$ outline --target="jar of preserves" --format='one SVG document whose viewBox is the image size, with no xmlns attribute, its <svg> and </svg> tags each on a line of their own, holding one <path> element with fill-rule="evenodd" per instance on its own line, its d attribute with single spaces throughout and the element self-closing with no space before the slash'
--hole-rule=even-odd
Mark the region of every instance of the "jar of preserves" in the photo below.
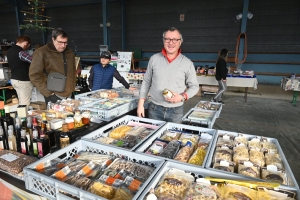
<svg viewBox="0 0 300 200">
<path fill-rule="evenodd" d="M 74 119 L 72 115 L 68 115 L 66 119 L 65 118 L 65 122 L 68 126 L 68 130 L 73 130 L 75 128 L 75 124 Z"/>
<path fill-rule="evenodd" d="M 80 113 L 80 111 L 75 111 L 74 119 L 75 127 L 76 128 L 78 128 L 82 126 L 83 125 L 82 121 L 82 117 Z"/>
<path fill-rule="evenodd" d="M 87 111 L 87 110 L 83 112 L 82 115 L 82 122 L 85 126 L 86 125 L 90 123 L 90 111 Z"/>
</svg>

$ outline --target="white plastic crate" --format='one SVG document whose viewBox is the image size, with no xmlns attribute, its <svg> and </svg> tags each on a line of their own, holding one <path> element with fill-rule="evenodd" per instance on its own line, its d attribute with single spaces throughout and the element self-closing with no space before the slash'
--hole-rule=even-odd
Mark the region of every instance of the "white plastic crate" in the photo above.
<svg viewBox="0 0 300 200">
<path fill-rule="evenodd" d="M 166 122 L 162 121 L 145 118 L 142 118 L 129 115 L 127 115 L 110 123 L 82 137 L 82 139 L 91 141 L 102 144 L 103 143 L 101 143 L 95 140 L 101 136 L 108 136 L 108 133 L 109 131 L 118 127 L 121 125 L 126 125 L 129 121 L 144 123 L 146 124 L 158 126 L 158 128 L 156 129 L 145 138 L 139 143 L 137 144 L 131 149 L 129 150 L 133 151 L 137 148 L 145 141 L 150 137 L 163 126 Z M 125 148 L 121 148 L 119 149 L 123 149 Z M 106 145 L 108 144 L 103 144 Z M 118 148 L 120 147 L 115 147 Z"/>
<path fill-rule="evenodd" d="M 59 193 L 60 190 L 66 192 L 83 200 L 102 200 L 106 198 L 101 197 L 60 181 L 39 173 L 33 170 L 35 166 L 48 160 L 51 160 L 65 154 L 65 159 L 71 158 L 76 155 L 80 151 L 87 151 L 102 154 L 111 155 L 132 161 L 133 162 L 145 165 L 152 166 L 156 168 L 151 175 L 139 190 L 136 194 L 133 199 L 138 199 L 138 197 L 164 163 L 163 159 L 149 157 L 132 152 L 122 149 L 122 150 L 112 147 L 103 145 L 88 141 L 80 140 L 32 164 L 27 166 L 24 170 L 25 183 L 26 189 L 50 199 L 71 199 L 64 194 Z"/>
<path fill-rule="evenodd" d="M 90 107 L 97 102 L 96 102 L 78 107 L 79 110 L 89 110 L 92 112 L 97 113 L 97 116 L 99 120 L 107 121 L 111 121 L 111 120 L 128 112 L 136 108 L 137 106 L 136 100 L 134 99 L 133 99 L 128 103 L 126 103 L 109 110 L 106 110 L 94 108 Z"/>
<path fill-rule="evenodd" d="M 236 176 L 235 174 L 227 174 L 222 172 L 214 171 L 208 169 L 200 168 L 195 166 L 191 166 L 187 167 L 186 165 L 179 163 L 172 162 L 168 161 L 166 161 L 163 166 L 157 173 L 152 180 L 144 190 L 142 194 L 139 197 L 140 200 L 143 200 L 151 189 L 156 187 L 160 180 L 164 175 L 165 173 L 171 169 L 177 169 L 182 170 L 193 175 L 195 178 L 210 177 L 225 179 L 236 180 L 250 180 L 243 177 Z M 283 189 L 287 189 L 293 192 L 297 193 L 297 199 L 299 199 L 299 190 L 295 188 L 288 188 L 281 186 L 278 188 Z"/>
<path fill-rule="evenodd" d="M 216 135 L 215 136 L 210 153 L 209 153 L 205 167 L 205 168 L 209 169 L 213 171 L 216 171 L 228 174 L 234 174 L 238 176 L 243 178 L 250 179 L 258 181 L 262 181 L 267 182 L 267 180 L 260 179 L 258 178 L 254 178 L 236 173 L 233 173 L 220 170 L 212 168 L 213 166 L 213 157 L 216 149 L 216 145 L 218 137 L 223 134 L 227 133 L 229 135 L 238 136 L 239 133 L 222 130 L 218 130 Z M 283 185 L 281 186 L 286 186 L 290 188 L 296 188 L 300 189 L 295 178 L 287 161 L 277 139 L 274 138 L 264 137 L 269 141 L 272 142 L 276 145 L 279 154 L 284 166 L 284 170 L 286 173 L 288 182 L 291 184 L 287 185 Z M 241 133 L 249 140 L 256 137 L 262 137 L 262 136 L 253 135 L 245 134 Z"/>
<path fill-rule="evenodd" d="M 211 104 L 215 104 L 221 106 L 218 108 L 220 109 L 216 111 L 216 117 L 217 119 L 220 115 L 222 108 L 222 104 L 220 103 L 214 102 L 210 102 Z M 194 108 L 197 109 L 206 110 L 204 109 L 198 108 L 198 105 L 201 103 L 206 102 L 208 101 L 199 101 Z"/>
<path fill-rule="evenodd" d="M 214 112 L 215 113 L 213 117 L 212 116 L 212 120 L 203 120 L 189 119 L 188 116 L 194 111 L 200 110 L 201 109 L 196 109 L 196 108 L 192 108 L 183 116 L 182 121 L 185 124 L 189 124 L 193 125 L 206 126 L 211 129 L 213 126 L 215 122 L 216 118 L 217 114 L 216 116 L 216 111 L 204 110 L 202 108 L 201 110 L 211 112 Z"/>
<path fill-rule="evenodd" d="M 202 165 L 197 167 L 203 167 L 205 166 L 208 155 L 211 149 L 211 145 L 212 145 L 214 138 L 215 133 L 216 135 L 216 130 L 186 125 L 173 123 L 168 122 L 155 133 L 138 148 L 135 152 L 145 155 L 153 157 L 160 157 L 158 156 L 152 155 L 144 153 L 153 143 L 156 139 L 161 137 L 162 136 L 164 131 L 167 130 L 171 129 L 174 130 L 178 130 L 182 131 L 186 130 L 189 132 L 194 131 L 192 132 L 200 136 L 200 133 L 205 132 L 213 136 L 212 137 L 212 138 L 209 145 L 207 149 L 207 152 Z M 197 166 L 191 164 L 185 163 L 175 160 L 167 158 L 161 157 L 160 158 L 174 162 L 181 163 L 185 164 L 187 167 L 192 166 Z"/>
</svg>

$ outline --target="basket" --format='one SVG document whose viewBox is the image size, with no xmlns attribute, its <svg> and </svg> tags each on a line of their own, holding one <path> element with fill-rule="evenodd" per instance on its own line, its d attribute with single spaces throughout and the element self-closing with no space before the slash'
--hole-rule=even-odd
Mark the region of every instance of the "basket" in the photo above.
<svg viewBox="0 0 300 200">
<path fill-rule="evenodd" d="M 146 137 L 139 143 L 134 146 L 134 147 L 130 149 L 130 151 L 134 151 L 136 149 L 145 141 L 149 138 L 167 122 L 161 121 L 146 118 L 142 118 L 128 115 L 125 116 L 110 123 L 90 133 L 83 137 L 82 138 L 82 139 L 102 144 L 102 143 L 96 141 L 96 139 L 100 137 L 101 136 L 108 136 L 110 130 L 114 129 L 120 126 L 121 125 L 126 125 L 129 121 L 136 122 L 140 122 L 146 124 L 158 126 L 158 128 L 151 133 Z M 106 145 L 108 144 L 104 144 L 102 145 Z M 118 148 L 120 147 L 115 147 Z M 119 148 L 122 149 L 124 148 Z"/>
<path fill-rule="evenodd" d="M 222 103 L 212 102 L 209 103 L 212 104 L 219 105 L 219 107 L 220 105 L 219 110 L 216 111 L 216 117 L 217 119 L 220 115 L 222 108 Z M 206 102 L 208 101 L 199 101 L 194 108 L 197 109 L 205 110 L 206 109 L 198 108 L 198 105 L 202 103 Z"/>
<path fill-rule="evenodd" d="M 226 133 L 229 135 L 238 136 L 238 133 L 221 130 L 218 130 L 217 134 L 215 136 L 210 153 L 209 153 L 205 167 L 206 168 L 215 171 L 221 172 L 225 174 L 234 174 L 239 177 L 245 178 L 246 179 L 250 179 L 258 181 L 262 181 L 267 182 L 267 180 L 260 179 L 258 178 L 254 178 L 247 176 L 235 173 L 228 172 L 212 168 L 213 162 L 213 157 L 215 152 L 217 141 L 218 138 L 220 134 L 224 134 Z M 287 161 L 277 139 L 273 138 L 263 137 L 265 138 L 269 141 L 274 143 L 276 146 L 278 150 L 278 152 L 283 163 L 285 172 L 286 172 L 288 182 L 291 183 L 288 185 L 283 185 L 281 186 L 286 186 L 290 188 L 295 188 L 299 189 L 299 187 L 295 178 Z M 242 134 L 247 138 L 251 140 L 251 139 L 257 137 L 256 135 Z"/>
<path fill-rule="evenodd" d="M 161 137 L 162 136 L 164 131 L 169 129 L 176 130 L 181 130 L 179 131 L 186 130 L 191 131 L 196 134 L 200 134 L 201 132 L 205 132 L 213 136 L 211 141 L 207 149 L 207 152 L 203 162 L 202 166 L 198 166 L 196 167 L 200 167 L 204 168 L 208 156 L 211 149 L 211 146 L 213 142 L 214 136 L 216 134 L 216 130 L 212 129 L 203 128 L 199 127 L 191 126 L 181 124 L 171 123 L 169 122 L 167 123 L 155 133 L 137 149 L 135 152 L 140 153 L 144 155 L 150 156 L 155 158 L 159 156 L 156 156 L 144 153 L 152 144 L 156 139 Z M 164 159 L 170 161 L 184 164 L 186 167 L 195 166 L 196 166 L 191 164 L 185 163 L 175 160 L 167 158 L 161 157 L 159 158 Z"/>
<path fill-rule="evenodd" d="M 197 167 L 191 166 L 187 168 L 187 166 L 183 164 L 167 161 L 161 168 L 157 173 L 150 183 L 148 185 L 140 196 L 139 199 L 143 200 L 151 189 L 156 187 L 156 186 L 159 182 L 162 176 L 168 171 L 173 168 L 185 171 L 187 173 L 189 173 L 195 177 L 195 178 L 210 177 L 225 179 L 236 180 L 249 180 L 242 177 L 236 176 L 233 174 L 226 174 L 221 172 L 213 171 L 210 170 Z M 278 188 L 283 189 L 287 189 L 293 192 L 297 193 L 298 200 L 299 198 L 299 193 L 300 191 L 295 188 L 286 188 L 281 186 Z"/>
<path fill-rule="evenodd" d="M 74 156 L 80 151 L 86 151 L 93 152 L 101 154 L 114 155 L 114 156 L 129 160 L 133 162 L 145 165 L 156 167 L 154 171 L 151 175 L 139 190 L 136 194 L 133 199 L 138 199 L 138 197 L 160 168 L 164 162 L 162 159 L 149 157 L 122 149 L 122 150 L 108 146 L 102 145 L 93 142 L 82 140 L 76 142 L 48 156 L 43 158 L 36 162 L 24 168 L 24 176 L 26 189 L 45 197 L 51 199 L 71 199 L 63 194 L 59 192 L 60 190 L 66 192 L 83 200 L 102 200 L 106 198 L 101 197 L 60 181 L 39 173 L 33 170 L 35 166 L 48 160 L 51 160 L 55 158 L 64 156 L 64 159 L 68 159 Z"/>
<path fill-rule="evenodd" d="M 183 116 L 182 121 L 183 122 L 181 123 L 195 126 L 199 126 L 207 128 L 212 128 L 215 122 L 217 116 L 216 111 L 213 111 L 201 109 L 192 108 Z M 194 111 L 198 111 L 196 110 L 202 110 L 207 112 L 214 113 L 214 114 L 211 120 L 206 120 L 194 119 L 190 119 L 188 118 L 190 114 Z"/>
</svg>

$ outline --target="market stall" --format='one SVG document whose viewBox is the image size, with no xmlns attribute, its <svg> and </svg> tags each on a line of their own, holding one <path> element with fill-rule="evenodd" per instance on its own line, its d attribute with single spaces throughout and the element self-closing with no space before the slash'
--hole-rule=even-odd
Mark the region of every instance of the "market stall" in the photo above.
<svg viewBox="0 0 300 200">
<path fill-rule="evenodd" d="M 237 77 L 227 77 L 226 79 L 227 87 L 240 87 L 245 88 L 245 93 L 244 98 L 246 103 L 247 102 L 247 98 L 248 88 L 254 88 L 255 91 L 257 89 L 257 85 L 258 83 L 257 78 L 243 77 L 245 78 Z M 202 76 L 197 76 L 197 78 L 199 85 L 209 85 L 218 86 L 218 83 L 214 76 L 206 76 L 200 75 Z"/>
</svg>

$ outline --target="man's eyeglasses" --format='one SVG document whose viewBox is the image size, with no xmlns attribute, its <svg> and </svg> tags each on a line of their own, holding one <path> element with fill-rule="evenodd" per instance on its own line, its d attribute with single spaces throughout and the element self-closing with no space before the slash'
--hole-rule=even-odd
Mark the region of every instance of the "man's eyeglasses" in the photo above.
<svg viewBox="0 0 300 200">
<path fill-rule="evenodd" d="M 182 39 L 173 39 L 167 38 L 163 38 L 166 43 L 170 43 L 171 42 L 176 43 Z"/>
<path fill-rule="evenodd" d="M 60 45 L 67 45 L 68 43 L 69 42 L 64 42 L 56 40 L 55 41 Z"/>
</svg>

